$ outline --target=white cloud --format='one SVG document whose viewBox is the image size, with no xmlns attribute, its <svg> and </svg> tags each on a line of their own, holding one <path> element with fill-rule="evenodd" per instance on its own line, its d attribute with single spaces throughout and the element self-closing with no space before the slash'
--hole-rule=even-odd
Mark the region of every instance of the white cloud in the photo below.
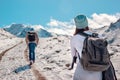
<svg viewBox="0 0 120 80">
<path fill-rule="evenodd" d="M 52 18 L 51 18 L 49 23 L 47 25 L 53 28 L 57 28 L 55 27 L 60 28 L 65 28 L 63 29 L 68 28 L 73 28 L 74 24 L 73 25 L 73 20 L 72 20 L 69 22 L 64 22 L 56 20 Z"/>
<path fill-rule="evenodd" d="M 91 17 L 92 18 L 88 18 L 89 26 L 91 28 L 98 28 L 106 26 L 109 26 L 111 22 L 112 23 L 113 23 L 117 21 L 120 17 L 120 13 L 117 13 L 113 15 L 105 14 L 98 14 L 94 13 Z M 73 19 L 68 22 L 64 22 L 56 20 L 52 18 L 51 20 L 50 18 L 50 22 L 46 25 L 50 27 L 49 31 L 52 32 L 66 34 L 71 34 L 69 35 L 73 34 L 75 27 Z"/>
<path fill-rule="evenodd" d="M 66 31 L 62 29 L 54 28 L 52 28 L 47 31 L 52 32 L 59 34 L 68 34 L 67 31 Z"/>
<path fill-rule="evenodd" d="M 44 27 L 40 25 L 33 25 L 30 27 L 34 28 L 35 31 L 37 31 L 41 29 L 41 28 L 44 29 Z"/>
<path fill-rule="evenodd" d="M 89 27 L 94 28 L 99 28 L 105 26 L 109 26 L 111 22 L 112 23 L 113 23 L 117 21 L 118 19 L 119 17 L 120 19 L 120 13 L 114 14 L 116 15 L 103 14 L 98 14 L 94 13 L 92 16 L 92 18 L 88 18 L 89 26 Z"/>
<path fill-rule="evenodd" d="M 66 29 L 68 30 L 63 29 L 53 28 L 49 29 L 46 31 L 52 32 L 58 34 L 62 34 L 69 35 L 73 35 L 74 31 L 74 29 Z"/>
<path fill-rule="evenodd" d="M 64 34 L 71 35 L 72 34 L 75 27 L 74 23 L 73 25 L 73 20 L 72 20 L 69 22 L 64 22 L 53 19 L 50 19 L 50 21 L 47 25 L 51 28 L 48 29 L 49 32 L 52 32 L 60 34 Z"/>
<path fill-rule="evenodd" d="M 52 27 L 57 26 L 58 26 L 58 22 L 59 23 L 57 20 L 51 19 L 49 23 L 46 25 L 50 26 L 54 26 Z"/>
</svg>

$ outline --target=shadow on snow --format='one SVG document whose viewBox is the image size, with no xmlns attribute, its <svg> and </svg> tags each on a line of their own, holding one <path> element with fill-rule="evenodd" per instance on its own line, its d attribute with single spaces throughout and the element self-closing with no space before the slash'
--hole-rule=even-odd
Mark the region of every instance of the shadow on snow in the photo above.
<svg viewBox="0 0 120 80">
<path fill-rule="evenodd" d="M 31 68 L 29 65 L 24 65 L 26 66 L 21 66 L 14 70 L 13 72 L 18 73 L 22 71 L 24 71 Z"/>
</svg>

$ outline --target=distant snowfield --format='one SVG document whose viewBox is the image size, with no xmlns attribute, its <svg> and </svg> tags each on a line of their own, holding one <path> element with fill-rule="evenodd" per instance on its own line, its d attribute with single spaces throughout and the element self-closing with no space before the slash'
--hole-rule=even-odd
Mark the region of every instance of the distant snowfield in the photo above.
<svg viewBox="0 0 120 80">
<path fill-rule="evenodd" d="M 2 29 L 0 29 L 0 53 L 5 50 L 12 47 L 22 41 L 21 39 L 14 36 L 7 32 Z"/>
<path fill-rule="evenodd" d="M 25 42 L 23 38 L 22 41 L 24 41 L 20 43 L 12 42 L 11 43 L 11 44 L 16 43 L 17 45 L 9 50 L 5 52 L 5 54 L 0 61 L 0 80 L 72 80 L 74 71 L 75 71 L 75 66 L 73 70 L 68 70 L 68 69 L 67 65 L 71 63 L 71 61 L 72 61 L 69 41 L 71 37 L 69 36 L 57 36 L 59 37 L 42 38 L 41 37 L 38 45 L 36 49 L 36 61 L 34 65 L 33 64 L 30 70 L 30 67 L 27 65 L 29 64 L 28 57 L 28 50 Z M 117 74 L 117 76 L 120 80 L 120 58 L 120 51 L 116 51 L 115 50 L 116 47 L 119 50 L 120 50 L 120 47 L 116 46 L 111 46 L 108 48 L 112 50 L 111 51 L 110 53 L 114 53 L 115 55 L 111 57 L 111 59 L 115 67 L 116 72 Z M 22 40 L 20 39 L 16 40 L 18 41 Z M 6 44 L 6 48 L 7 50 L 7 46 Z M 16 71 L 17 73 L 13 72 Z"/>
</svg>

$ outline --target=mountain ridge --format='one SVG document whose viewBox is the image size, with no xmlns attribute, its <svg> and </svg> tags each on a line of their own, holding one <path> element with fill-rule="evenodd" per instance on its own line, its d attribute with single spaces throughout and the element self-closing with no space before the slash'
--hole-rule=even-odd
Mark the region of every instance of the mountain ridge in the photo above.
<svg viewBox="0 0 120 80">
<path fill-rule="evenodd" d="M 36 28 L 28 25 L 20 24 L 13 24 L 8 27 L 4 27 L 3 29 L 8 32 L 18 37 L 23 37 L 21 38 L 25 37 L 26 33 L 27 32 L 33 30 L 37 32 L 39 37 L 52 37 L 52 33 L 51 33 L 44 29 L 40 28 L 36 30 L 34 29 Z"/>
</svg>

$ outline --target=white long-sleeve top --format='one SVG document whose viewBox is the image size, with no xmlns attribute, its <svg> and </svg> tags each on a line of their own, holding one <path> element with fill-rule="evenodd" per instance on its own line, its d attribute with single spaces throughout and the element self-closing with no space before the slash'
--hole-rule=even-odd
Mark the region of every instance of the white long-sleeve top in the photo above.
<svg viewBox="0 0 120 80">
<path fill-rule="evenodd" d="M 90 71 L 84 70 L 80 62 L 78 60 L 80 59 L 77 58 L 77 65 L 74 75 L 73 80 L 102 80 L 102 72 L 100 72 Z M 72 56 L 78 56 L 78 54 L 79 52 L 79 54 L 81 58 L 82 47 L 83 49 L 83 44 L 85 37 L 78 34 L 76 35 L 75 35 L 71 38 L 70 42 L 71 46 L 71 52 Z M 90 34 L 90 32 L 85 32 L 88 33 Z M 78 53 L 76 53 L 76 49 L 77 51 Z"/>
</svg>

